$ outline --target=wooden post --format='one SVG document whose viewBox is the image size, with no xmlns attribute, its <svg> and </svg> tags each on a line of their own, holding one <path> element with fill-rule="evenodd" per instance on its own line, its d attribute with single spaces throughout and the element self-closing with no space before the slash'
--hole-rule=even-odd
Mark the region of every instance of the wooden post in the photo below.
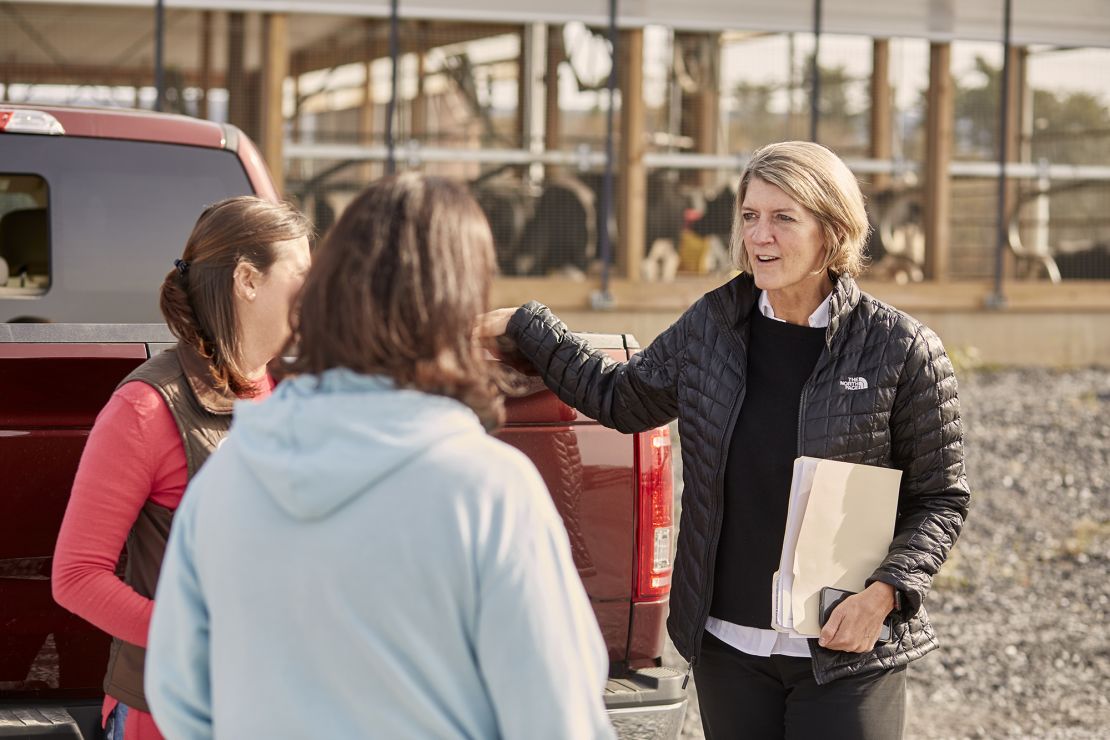
<svg viewBox="0 0 1110 740">
<path fill-rule="evenodd" d="M 527 59 L 529 44 L 529 27 L 525 24 L 518 33 L 519 49 L 517 60 L 517 74 L 518 90 L 515 129 L 518 139 L 518 148 L 525 150 L 528 146 L 528 107 L 530 102 L 529 79 Z"/>
<path fill-rule="evenodd" d="M 428 135 L 428 127 L 429 121 L 425 82 L 426 73 L 425 36 L 421 30 L 421 43 L 416 54 L 417 66 L 417 85 L 416 94 L 411 105 L 411 127 L 410 136 L 414 139 L 421 141 Z M 427 25 L 421 22 L 422 29 Z"/>
<path fill-rule="evenodd" d="M 619 45 L 621 57 L 619 68 L 621 99 L 620 122 L 620 148 L 617 161 L 619 174 L 617 198 L 619 241 L 618 261 L 623 265 L 625 277 L 634 282 L 640 279 L 641 265 L 645 253 L 646 171 L 643 163 L 645 109 L 643 91 L 643 28 L 622 30 Z"/>
<path fill-rule="evenodd" d="M 292 142 L 299 143 L 301 138 L 301 111 L 299 102 L 301 93 L 300 80 L 300 75 L 291 71 L 293 111 L 292 112 L 290 138 Z M 304 165 L 301 159 L 290 160 L 287 165 L 288 175 L 292 178 L 300 180 L 303 175 Z"/>
<path fill-rule="evenodd" d="M 542 153 L 545 140 L 544 126 L 547 112 L 544 96 L 546 89 L 543 78 L 546 68 L 546 47 L 547 25 L 535 23 L 526 25 L 521 36 L 520 62 L 519 66 L 520 78 L 518 108 L 521 137 L 521 148 L 535 155 Z M 536 163 L 522 169 L 532 182 L 543 180 L 544 172 L 542 164 Z"/>
<path fill-rule="evenodd" d="M 872 159 L 889 160 L 892 156 L 892 94 L 890 80 L 890 43 L 888 39 L 874 39 L 873 44 L 873 62 L 870 86 L 871 107 L 870 116 L 870 143 L 869 154 Z M 875 173 L 872 177 L 873 191 L 878 192 L 890 187 L 891 177 L 889 173 Z"/>
<path fill-rule="evenodd" d="M 372 72 L 375 21 L 367 21 L 365 29 L 365 49 L 363 66 L 365 73 L 365 78 L 362 87 L 362 97 L 358 120 L 358 144 L 365 146 L 369 146 L 374 144 L 375 125 L 374 120 L 374 84 Z M 363 181 L 369 182 L 376 178 L 377 163 L 368 162 L 361 167 Z"/>
<path fill-rule="evenodd" d="M 283 154 L 284 120 L 283 104 L 284 98 L 284 84 L 289 65 L 287 15 L 279 13 L 263 15 L 263 40 L 260 125 L 263 158 L 268 164 L 277 192 L 281 195 L 284 189 L 284 159 Z"/>
<path fill-rule="evenodd" d="M 702 51 L 705 67 L 704 77 L 705 81 L 698 95 L 695 135 L 695 148 L 697 152 L 714 155 L 718 153 L 718 145 L 720 121 L 720 68 L 721 46 L 719 33 L 706 34 L 702 42 Z M 704 189 L 716 185 L 716 174 L 706 169 L 699 172 L 701 185 Z"/>
<path fill-rule="evenodd" d="M 373 145 L 374 133 L 374 85 L 372 73 L 372 60 L 368 59 L 364 64 L 365 78 L 362 88 L 362 98 L 359 116 L 359 143 L 363 145 Z"/>
<path fill-rule="evenodd" d="M 211 88 L 212 25 L 213 21 L 213 11 L 206 10 L 201 12 L 200 46 L 199 50 L 200 94 L 198 105 L 198 116 L 202 119 L 208 119 L 209 115 L 208 95 Z"/>
<path fill-rule="evenodd" d="M 953 145 L 954 87 L 950 73 L 951 49 L 950 43 L 931 43 L 930 48 L 930 84 L 928 92 L 926 140 L 926 156 L 924 178 L 924 206 L 926 250 L 924 270 L 926 279 L 942 281 L 948 278 L 950 238 L 950 185 L 948 172 Z"/>
<path fill-rule="evenodd" d="M 1010 46 L 1010 73 L 1007 110 L 1001 113 L 1008 117 L 1007 126 L 1008 137 L 1007 146 L 1007 162 L 1019 162 L 1028 161 L 1025 156 L 1030 153 L 1030 148 L 1023 145 L 1023 133 L 1027 128 L 1024 122 L 1026 109 L 1025 101 L 1032 94 L 1027 85 L 1028 47 Z M 1020 192 L 1019 181 L 1012 178 L 1006 178 L 1004 191 L 1005 214 L 1011 219 L 1017 205 Z M 1008 249 L 1003 256 L 1003 278 L 1013 276 L 1016 268 L 1015 254 Z"/>
<path fill-rule="evenodd" d="M 243 129 L 248 128 L 249 113 L 248 112 L 249 102 L 246 89 L 246 75 L 244 61 L 245 32 L 246 18 L 243 12 L 230 12 L 227 17 L 227 63 L 226 78 L 229 97 L 228 108 L 228 116 L 229 122 Z"/>
<path fill-rule="evenodd" d="M 295 73 L 291 75 L 293 108 L 291 123 L 291 139 L 295 142 L 299 142 L 301 131 L 301 111 L 300 107 L 301 85 L 301 80 L 300 75 Z"/>
<path fill-rule="evenodd" d="M 363 65 L 365 73 L 359 117 L 358 143 L 365 146 L 373 144 L 374 124 L 374 102 L 372 68 L 373 56 L 372 49 L 374 42 L 375 21 L 366 21 L 364 32 L 365 36 L 365 48 Z"/>
<path fill-rule="evenodd" d="M 561 120 L 559 104 L 559 86 L 558 73 L 560 65 L 566 58 L 563 37 L 563 25 L 553 25 L 548 27 L 548 40 L 545 73 L 545 127 L 544 131 L 545 149 L 550 150 L 558 150 L 560 146 L 561 130 Z"/>
<path fill-rule="evenodd" d="M 720 33 L 686 33 L 676 32 L 676 44 L 681 48 L 693 47 L 696 52 L 696 66 L 692 71 L 698 86 L 696 93 L 683 96 L 681 133 L 688 135 L 694 140 L 693 152 L 704 154 L 718 154 L 720 75 Z M 715 172 L 707 170 L 697 171 L 687 171 L 682 178 L 685 182 L 707 189 L 716 184 Z"/>
</svg>

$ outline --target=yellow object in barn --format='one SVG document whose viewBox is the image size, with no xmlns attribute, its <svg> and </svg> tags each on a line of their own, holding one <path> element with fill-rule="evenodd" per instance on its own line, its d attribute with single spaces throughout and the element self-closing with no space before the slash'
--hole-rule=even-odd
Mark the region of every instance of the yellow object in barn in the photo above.
<svg viewBox="0 0 1110 740">
<path fill-rule="evenodd" d="M 684 229 L 681 235 L 679 249 L 679 271 L 706 275 L 709 271 L 709 261 L 711 254 L 711 248 L 708 237 L 704 237 L 689 229 Z"/>
</svg>

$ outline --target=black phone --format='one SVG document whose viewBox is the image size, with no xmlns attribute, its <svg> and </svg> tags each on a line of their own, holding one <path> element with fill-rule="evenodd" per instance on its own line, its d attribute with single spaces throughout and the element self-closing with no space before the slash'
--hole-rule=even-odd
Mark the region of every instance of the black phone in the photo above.
<svg viewBox="0 0 1110 740">
<path fill-rule="evenodd" d="M 823 587 L 819 593 L 820 606 L 819 604 L 820 614 L 819 622 L 822 627 L 826 624 L 833 610 L 846 598 L 857 593 L 851 591 L 830 587 Z M 890 642 L 892 634 L 892 616 L 888 616 L 884 621 L 878 642 Z"/>
</svg>

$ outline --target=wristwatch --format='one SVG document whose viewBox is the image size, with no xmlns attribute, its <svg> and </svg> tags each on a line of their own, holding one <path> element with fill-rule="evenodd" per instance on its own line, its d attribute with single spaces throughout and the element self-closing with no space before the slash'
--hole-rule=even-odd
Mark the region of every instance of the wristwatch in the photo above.
<svg viewBox="0 0 1110 740">
<path fill-rule="evenodd" d="M 902 609 L 902 601 L 900 589 L 894 588 L 893 595 L 894 600 L 894 604 L 893 611 L 900 613 Z"/>
</svg>

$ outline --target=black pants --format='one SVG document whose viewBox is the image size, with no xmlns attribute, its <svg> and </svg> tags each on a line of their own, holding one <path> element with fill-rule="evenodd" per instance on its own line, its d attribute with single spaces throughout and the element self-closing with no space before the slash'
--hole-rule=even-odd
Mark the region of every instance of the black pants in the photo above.
<svg viewBox="0 0 1110 740">
<path fill-rule="evenodd" d="M 814 678 L 810 659 L 777 655 L 766 657 L 753 656 L 737 650 L 706 632 L 702 644 L 702 651 L 694 673 L 706 740 L 750 739 L 755 740 L 898 740 L 902 738 L 905 718 L 906 676 L 905 666 L 858 676 L 847 677 L 819 686 Z"/>
</svg>

